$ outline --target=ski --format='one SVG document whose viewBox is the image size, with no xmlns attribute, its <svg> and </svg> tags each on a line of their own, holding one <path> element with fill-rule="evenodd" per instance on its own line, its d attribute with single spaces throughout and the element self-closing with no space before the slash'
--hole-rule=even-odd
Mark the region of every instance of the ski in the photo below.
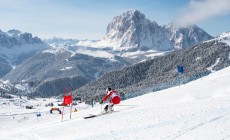
<svg viewBox="0 0 230 140">
<path fill-rule="evenodd" d="M 85 119 L 94 118 L 100 116 L 110 114 L 112 114 L 119 111 L 113 111 L 111 112 L 106 112 L 105 114 L 105 112 L 98 114 L 89 114 L 88 116 L 82 117 Z"/>
<path fill-rule="evenodd" d="M 97 115 L 92 115 L 92 114 L 88 116 L 83 117 L 85 118 L 83 119 L 89 119 L 90 118 L 97 117 Z"/>
<path fill-rule="evenodd" d="M 107 114 L 108 113 L 102 113 L 100 114 L 89 114 L 89 115 L 82 118 L 86 119 L 92 118 L 96 117 Z"/>
</svg>

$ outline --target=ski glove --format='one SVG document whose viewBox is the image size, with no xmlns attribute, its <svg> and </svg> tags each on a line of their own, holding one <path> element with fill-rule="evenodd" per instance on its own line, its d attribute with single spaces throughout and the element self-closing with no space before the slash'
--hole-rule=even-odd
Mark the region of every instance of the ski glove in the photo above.
<svg viewBox="0 0 230 140">
<path fill-rule="evenodd" d="M 102 100 L 98 103 L 103 104 L 103 101 Z"/>
</svg>

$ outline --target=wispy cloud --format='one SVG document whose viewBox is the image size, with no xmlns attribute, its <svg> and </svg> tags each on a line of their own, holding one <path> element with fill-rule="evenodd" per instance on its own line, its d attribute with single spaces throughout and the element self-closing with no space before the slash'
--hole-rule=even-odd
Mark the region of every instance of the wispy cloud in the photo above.
<svg viewBox="0 0 230 140">
<path fill-rule="evenodd" d="M 181 9 L 179 16 L 178 15 L 175 19 L 175 23 L 178 25 L 184 26 L 192 24 L 197 24 L 197 23 L 217 16 L 226 15 L 230 13 L 230 0 L 191 0 L 189 4 Z"/>
</svg>

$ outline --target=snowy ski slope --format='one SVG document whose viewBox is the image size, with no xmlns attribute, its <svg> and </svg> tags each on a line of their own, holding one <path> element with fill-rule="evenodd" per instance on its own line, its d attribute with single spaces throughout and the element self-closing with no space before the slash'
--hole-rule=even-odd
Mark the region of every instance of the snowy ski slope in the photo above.
<svg viewBox="0 0 230 140">
<path fill-rule="evenodd" d="M 78 112 L 73 112 L 71 121 L 70 121 L 67 107 L 64 117 L 64 121 L 61 121 L 61 116 L 57 113 L 49 114 L 49 107 L 40 106 L 40 109 L 25 110 L 15 106 L 3 105 L 0 106 L 0 130 L 1 140 L 61 140 L 65 139 L 72 140 L 142 140 L 196 140 L 230 140 L 230 66 L 220 71 L 211 74 L 207 76 L 187 84 L 160 91 L 147 94 L 121 102 L 120 106 L 114 106 L 115 112 L 111 114 L 104 115 L 89 119 L 85 119 L 82 117 L 91 114 L 97 114 L 101 112 L 101 105 L 97 104 L 94 108 L 84 105 L 77 105 Z M 36 113 L 37 111 L 41 112 L 41 117 L 37 118 Z"/>
</svg>

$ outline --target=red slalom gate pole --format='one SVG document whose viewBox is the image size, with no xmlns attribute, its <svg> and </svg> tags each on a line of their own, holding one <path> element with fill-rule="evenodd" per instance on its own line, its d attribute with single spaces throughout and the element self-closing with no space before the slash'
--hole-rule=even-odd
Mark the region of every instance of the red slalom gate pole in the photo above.
<svg viewBox="0 0 230 140">
<path fill-rule="evenodd" d="M 71 120 L 72 108 L 72 88 L 70 87 L 71 96 L 70 94 L 71 97 L 71 101 L 70 112 L 70 118 Z"/>
<path fill-rule="evenodd" d="M 62 115 L 62 120 L 63 122 L 64 114 L 64 102 L 65 98 L 64 100 L 66 93 L 66 87 L 64 87 L 64 94 L 63 101 L 62 106 L 63 104 Z"/>
</svg>

